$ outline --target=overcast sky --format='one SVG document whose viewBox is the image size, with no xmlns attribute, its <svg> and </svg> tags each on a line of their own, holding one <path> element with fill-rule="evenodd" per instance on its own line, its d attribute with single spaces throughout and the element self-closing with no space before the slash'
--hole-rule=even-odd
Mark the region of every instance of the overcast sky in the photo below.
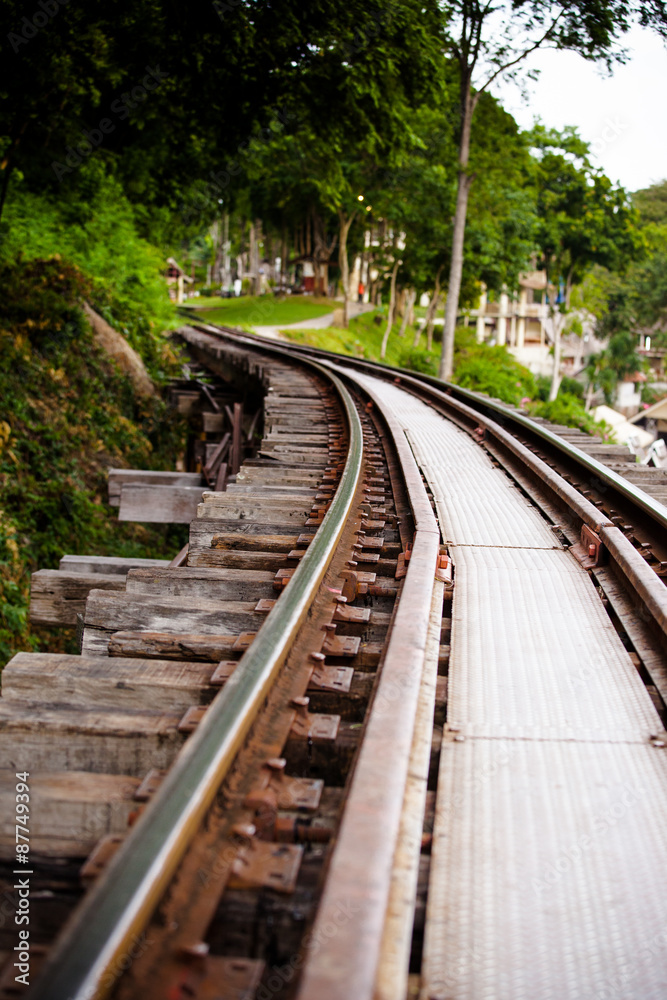
<svg viewBox="0 0 667 1000">
<path fill-rule="evenodd" d="M 616 68 L 611 78 L 600 69 L 574 53 L 548 50 L 536 54 L 529 66 L 541 69 L 539 81 L 527 83 L 530 94 L 529 103 L 523 102 L 518 86 L 504 83 L 490 89 L 523 128 L 529 128 L 537 115 L 546 126 L 561 128 L 565 125 L 574 125 L 584 139 L 592 144 L 596 162 L 612 180 L 633 191 L 667 179 L 667 48 L 655 33 L 636 28 L 627 34 L 625 47 L 631 50 L 631 61 Z"/>
</svg>

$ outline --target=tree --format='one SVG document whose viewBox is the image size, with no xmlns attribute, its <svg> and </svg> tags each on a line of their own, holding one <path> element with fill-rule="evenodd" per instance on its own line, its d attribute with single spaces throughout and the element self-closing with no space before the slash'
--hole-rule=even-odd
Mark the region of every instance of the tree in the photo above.
<svg viewBox="0 0 667 1000">
<path fill-rule="evenodd" d="M 126 192 L 134 203 L 165 205 L 179 202 L 195 180 L 226 186 L 254 129 L 310 119 L 326 125 L 330 113 L 340 134 L 389 134 L 388 123 L 400 124 L 405 105 L 395 96 L 430 84 L 429 59 L 435 59 L 436 0 L 397 0 L 385 5 L 376 0 L 321 0 L 305 5 L 297 0 L 261 4 L 246 0 L 202 4 L 194 16 L 184 17 L 180 7 L 155 0 L 90 0 L 85 4 L 57 5 L 52 16 L 41 10 L 30 19 L 21 0 L 5 0 L 0 11 L 3 52 L 0 67 L 0 208 L 15 169 L 31 189 L 58 191 L 81 180 L 79 165 L 93 154 L 121 177 Z M 218 194 L 212 193 L 208 222 L 217 210 Z"/>
<path fill-rule="evenodd" d="M 473 117 L 481 95 L 500 75 L 515 76 L 521 63 L 538 48 L 547 46 L 577 51 L 586 59 L 600 59 L 610 65 L 614 59 L 623 59 L 623 53 L 614 47 L 619 38 L 629 29 L 633 21 L 656 29 L 663 37 L 667 36 L 667 7 L 659 0 L 643 3 L 629 4 L 623 0 L 579 0 L 573 3 L 554 3 L 549 0 L 518 0 L 497 4 L 475 0 L 457 0 L 446 5 L 446 12 L 451 19 L 447 26 L 447 44 L 458 69 L 460 115 L 457 198 L 451 243 L 451 256 L 440 377 L 446 379 L 452 376 L 454 334 L 458 314 L 464 255 L 464 242 L 469 194 L 475 175 L 469 170 Z"/>
<path fill-rule="evenodd" d="M 549 322 L 554 355 L 553 372 L 549 401 L 556 399 L 560 380 L 560 351 L 561 335 L 570 306 L 572 286 L 582 280 L 587 270 L 595 264 L 610 268 L 621 268 L 641 252 L 642 242 L 636 228 L 636 214 L 624 190 L 614 186 L 600 170 L 593 167 L 588 158 L 589 147 L 571 127 L 560 132 L 537 126 L 531 134 L 534 155 L 532 172 L 538 219 L 536 241 L 539 248 L 539 265 L 546 273 L 549 304 Z"/>
</svg>

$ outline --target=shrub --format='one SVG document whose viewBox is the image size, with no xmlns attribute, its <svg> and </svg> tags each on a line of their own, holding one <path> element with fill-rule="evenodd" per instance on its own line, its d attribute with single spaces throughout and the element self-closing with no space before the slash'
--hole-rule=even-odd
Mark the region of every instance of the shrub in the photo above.
<svg viewBox="0 0 667 1000">
<path fill-rule="evenodd" d="M 132 208 L 115 178 L 103 176 L 98 179 L 87 200 L 56 201 L 48 195 L 29 192 L 19 185 L 12 189 L 3 216 L 0 244 L 0 260 L 10 265 L 21 257 L 27 260 L 42 260 L 56 256 L 77 266 L 86 283 L 85 295 L 109 323 L 122 333 L 144 361 L 153 379 L 161 381 L 167 377 L 173 354 L 161 332 L 173 323 L 173 310 L 162 273 L 166 264 L 161 253 L 138 235 Z"/>
<path fill-rule="evenodd" d="M 584 386 L 576 379 L 566 376 L 561 379 L 559 387 L 559 396 L 564 393 L 574 396 L 580 399 L 584 399 Z M 536 386 L 536 398 L 545 402 L 548 401 L 552 380 L 550 376 L 538 376 L 535 378 Z"/>
<path fill-rule="evenodd" d="M 0 397 L 4 403 L 0 427 L 0 664 L 18 648 L 38 647 L 43 633 L 28 630 L 29 573 L 39 568 L 54 568 L 63 552 L 147 556 L 173 555 L 183 542 L 181 527 L 118 524 L 115 511 L 103 503 L 108 467 L 133 465 L 146 468 L 172 468 L 184 442 L 184 426 L 160 399 L 138 399 L 128 378 L 121 374 L 94 341 L 92 331 L 78 305 L 90 282 L 77 267 L 54 258 L 0 265 L 0 279 L 3 289 L 3 312 L 0 321 Z M 45 635 L 51 649 L 63 651 L 63 635 Z"/>
<path fill-rule="evenodd" d="M 523 397 L 532 397 L 535 392 L 535 384 L 533 375 L 528 369 L 518 363 L 504 346 L 475 345 L 458 354 L 458 362 L 455 366 L 453 380 L 462 387 L 487 394 L 509 404 L 518 405 Z"/>
<path fill-rule="evenodd" d="M 555 401 L 550 402 L 538 401 L 528 404 L 527 408 L 530 415 L 544 418 L 554 423 L 576 428 L 591 434 L 599 434 L 605 438 L 608 429 L 604 424 L 598 423 L 594 420 L 590 413 L 586 412 L 578 396 L 565 392 L 560 392 Z"/>
<path fill-rule="evenodd" d="M 438 362 L 436 354 L 430 354 L 419 348 L 406 347 L 401 349 L 398 359 L 398 367 L 405 368 L 417 372 L 430 375 L 437 376 L 438 370 Z"/>
</svg>

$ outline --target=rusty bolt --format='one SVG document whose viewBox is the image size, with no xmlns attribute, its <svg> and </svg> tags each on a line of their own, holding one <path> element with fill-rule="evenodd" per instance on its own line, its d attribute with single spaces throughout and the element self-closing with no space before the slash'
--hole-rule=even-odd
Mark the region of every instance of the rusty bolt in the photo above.
<svg viewBox="0 0 667 1000">
<path fill-rule="evenodd" d="M 231 830 L 232 834 L 240 838 L 241 839 L 250 841 L 256 835 L 256 827 L 250 823 L 237 823 L 232 826 Z"/>
<path fill-rule="evenodd" d="M 264 766 L 268 769 L 272 771 L 276 771 L 281 772 L 285 770 L 286 764 L 286 759 L 277 757 L 267 759 Z"/>
<path fill-rule="evenodd" d="M 204 958 L 208 956 L 210 949 L 209 943 L 200 941 L 195 943 L 181 947 L 179 950 L 181 957 L 186 958 Z"/>
</svg>

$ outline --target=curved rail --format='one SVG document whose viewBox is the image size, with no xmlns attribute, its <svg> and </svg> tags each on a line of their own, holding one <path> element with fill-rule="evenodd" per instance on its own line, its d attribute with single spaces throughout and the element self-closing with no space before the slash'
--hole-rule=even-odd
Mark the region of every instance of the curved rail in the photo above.
<svg viewBox="0 0 667 1000">
<path fill-rule="evenodd" d="M 667 508 L 638 487 L 581 450 L 523 414 L 490 397 L 428 375 L 416 373 L 400 368 L 394 368 L 380 362 L 369 361 L 336 354 L 322 349 L 298 345 L 291 348 L 284 347 L 285 352 L 302 356 L 332 360 L 337 364 L 383 377 L 400 378 L 402 383 L 423 392 L 425 388 L 467 403 L 477 410 L 491 415 L 502 424 L 512 423 L 537 437 L 594 476 L 604 484 L 611 487 L 650 517 L 657 527 L 667 536 Z M 198 322 L 200 328 L 232 335 L 250 344 L 259 342 L 273 346 L 274 342 L 261 337 L 245 335 L 231 329 Z"/>
<path fill-rule="evenodd" d="M 343 474 L 330 507 L 275 610 L 267 618 L 242 661 L 243 669 L 236 670 L 211 706 L 141 819 L 109 866 L 104 879 L 90 893 L 44 968 L 30 995 L 32 1000 L 53 1000 L 54 996 L 74 1000 L 91 1000 L 109 995 L 125 960 L 157 906 L 253 722 L 287 654 L 287 650 L 306 615 L 335 550 L 352 505 L 361 475 L 363 451 L 362 427 L 352 399 L 341 381 L 326 369 L 309 360 L 305 362 L 334 384 L 343 404 L 349 428 L 349 451 Z"/>
<path fill-rule="evenodd" d="M 664 544 L 667 539 L 667 509 L 639 488 L 554 433 L 498 402 L 474 392 L 428 376 L 422 376 L 378 363 L 337 355 L 319 349 L 296 346 L 290 349 L 283 347 L 284 353 L 325 357 L 338 365 L 375 374 L 394 381 L 399 377 L 401 385 L 431 404 L 435 402 L 451 419 L 452 411 L 470 427 L 480 422 L 504 448 L 514 453 L 520 464 L 541 480 L 561 507 L 566 507 L 572 515 L 595 531 L 623 577 L 642 603 L 664 639 L 667 634 L 667 589 L 630 541 L 616 525 L 555 471 L 512 435 L 505 425 L 512 422 L 535 435 L 575 463 L 583 472 L 594 475 L 603 487 L 615 490 L 651 519 L 651 525 Z M 218 332 L 250 344 L 265 339 L 216 328 Z"/>
</svg>

